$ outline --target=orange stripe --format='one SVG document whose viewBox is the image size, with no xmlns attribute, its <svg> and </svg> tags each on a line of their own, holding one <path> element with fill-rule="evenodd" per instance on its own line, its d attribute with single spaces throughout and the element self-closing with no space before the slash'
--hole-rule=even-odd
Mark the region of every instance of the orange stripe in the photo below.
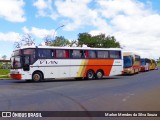
<svg viewBox="0 0 160 120">
<path fill-rule="evenodd" d="M 85 71 L 83 75 L 83 77 L 86 77 L 87 71 L 91 69 L 92 70 L 95 72 L 100 69 L 102 69 L 104 71 L 104 75 L 107 76 L 109 76 L 111 71 L 111 69 L 113 65 L 114 60 L 113 59 L 107 60 L 102 59 L 98 60 L 94 59 L 90 59 L 89 61 L 88 59 L 88 63 L 85 69 Z"/>
</svg>

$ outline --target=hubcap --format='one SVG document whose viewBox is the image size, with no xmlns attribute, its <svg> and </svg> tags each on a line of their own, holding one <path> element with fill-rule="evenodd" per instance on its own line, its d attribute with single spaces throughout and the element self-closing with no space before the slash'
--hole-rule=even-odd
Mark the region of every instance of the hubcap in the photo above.
<svg viewBox="0 0 160 120">
<path fill-rule="evenodd" d="M 89 79 L 93 78 L 93 73 L 91 72 L 88 73 L 88 78 L 91 78 Z"/>
<path fill-rule="evenodd" d="M 33 78 L 34 78 L 35 81 L 39 81 L 40 79 L 40 75 L 39 74 L 35 74 Z"/>
<path fill-rule="evenodd" d="M 100 72 L 97 73 L 97 78 L 102 78 L 102 73 Z"/>
</svg>

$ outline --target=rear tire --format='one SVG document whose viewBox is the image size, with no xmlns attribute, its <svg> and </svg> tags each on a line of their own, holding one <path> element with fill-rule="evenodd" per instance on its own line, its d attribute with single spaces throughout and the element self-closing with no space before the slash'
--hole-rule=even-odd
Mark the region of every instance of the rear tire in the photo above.
<svg viewBox="0 0 160 120">
<path fill-rule="evenodd" d="M 95 74 L 93 70 L 89 70 L 87 73 L 86 77 L 88 77 L 86 78 L 90 80 L 95 78 Z"/>
<path fill-rule="evenodd" d="M 100 70 L 99 69 L 96 73 L 96 78 L 98 79 L 102 79 L 103 77 L 103 72 Z"/>
<path fill-rule="evenodd" d="M 42 80 L 42 74 L 39 72 L 37 72 L 33 74 L 32 77 L 32 81 L 37 82 L 43 81 Z"/>
</svg>

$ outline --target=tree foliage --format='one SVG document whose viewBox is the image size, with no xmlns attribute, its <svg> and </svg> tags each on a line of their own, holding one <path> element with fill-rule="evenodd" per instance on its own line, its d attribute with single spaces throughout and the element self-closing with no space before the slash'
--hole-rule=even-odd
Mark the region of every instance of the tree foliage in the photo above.
<svg viewBox="0 0 160 120">
<path fill-rule="evenodd" d="M 62 36 L 56 36 L 54 40 L 50 42 L 52 43 L 49 45 L 54 46 L 61 46 L 59 47 L 69 46 L 70 45 L 70 41 L 66 39 Z"/>
<path fill-rule="evenodd" d="M 22 36 L 19 41 L 14 43 L 14 47 L 16 48 L 20 48 L 22 46 L 28 46 L 35 45 L 35 39 L 30 35 L 32 34 L 26 34 Z"/>
<path fill-rule="evenodd" d="M 105 48 L 120 48 L 120 43 L 116 41 L 115 37 L 113 36 L 107 36 L 106 38 L 105 34 L 95 35 L 97 36 L 92 36 L 91 34 L 85 33 L 80 33 L 78 36 L 78 45 L 81 46 L 84 44 L 88 46 L 89 47 Z"/>
<path fill-rule="evenodd" d="M 86 45 L 89 47 L 104 48 L 120 48 L 120 43 L 116 41 L 115 37 L 113 36 L 107 36 L 106 38 L 105 34 L 95 35 L 97 36 L 92 36 L 91 34 L 87 33 L 79 33 L 78 38 L 78 40 L 74 40 L 70 41 L 62 36 L 56 36 L 54 40 L 51 39 L 51 37 L 47 36 L 44 38 L 44 40 L 46 44 L 47 45 L 54 46 L 58 46 L 62 47 L 67 46 L 73 47 L 71 46 L 79 46 L 83 47 L 81 46 Z"/>
</svg>

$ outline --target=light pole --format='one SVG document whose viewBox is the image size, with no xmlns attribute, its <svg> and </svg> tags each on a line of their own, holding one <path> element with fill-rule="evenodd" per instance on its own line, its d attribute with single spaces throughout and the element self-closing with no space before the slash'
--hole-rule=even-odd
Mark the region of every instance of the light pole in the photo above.
<svg viewBox="0 0 160 120">
<path fill-rule="evenodd" d="M 55 34 L 58 29 L 65 26 L 66 25 L 62 25 L 58 27 L 57 27 L 54 32 L 53 37 L 53 41 L 55 38 Z"/>
<path fill-rule="evenodd" d="M 50 39 L 48 35 L 48 38 L 46 35 L 45 41 L 45 45 L 49 45 L 51 43 L 52 39 L 50 36 Z M 57 27 L 54 32 L 53 35 L 53 41 L 55 38 L 55 34 L 58 29 L 65 26 L 66 25 L 62 25 L 58 27 Z"/>
</svg>

